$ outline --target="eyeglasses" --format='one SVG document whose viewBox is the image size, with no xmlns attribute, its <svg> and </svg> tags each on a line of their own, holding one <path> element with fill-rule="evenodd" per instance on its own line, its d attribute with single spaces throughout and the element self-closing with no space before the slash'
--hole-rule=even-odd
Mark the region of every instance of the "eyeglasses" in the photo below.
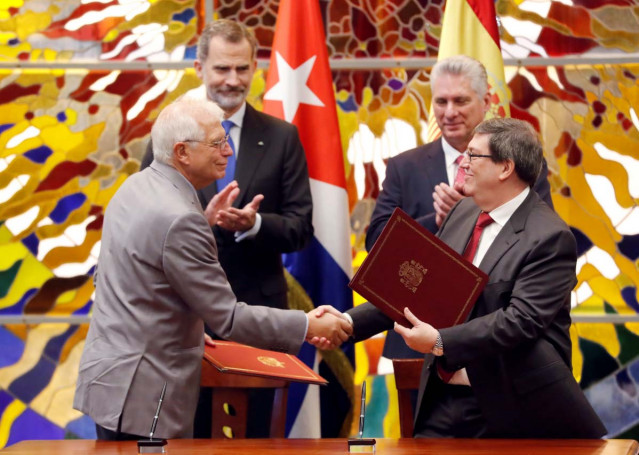
<svg viewBox="0 0 639 455">
<path fill-rule="evenodd" d="M 470 163 L 475 158 L 492 158 L 492 155 L 479 154 L 475 154 L 467 150 L 465 153 L 465 154 L 468 158 Z"/>
<path fill-rule="evenodd" d="M 193 142 L 202 144 L 205 146 L 222 150 L 224 149 L 229 140 L 230 136 L 228 133 L 225 137 L 217 141 L 209 142 L 202 141 L 190 139 L 187 139 L 179 142 Z"/>
</svg>

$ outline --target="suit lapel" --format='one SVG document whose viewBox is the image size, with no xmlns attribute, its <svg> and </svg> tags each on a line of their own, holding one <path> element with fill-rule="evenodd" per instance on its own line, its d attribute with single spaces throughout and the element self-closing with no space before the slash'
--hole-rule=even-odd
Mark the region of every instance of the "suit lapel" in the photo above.
<svg viewBox="0 0 639 455">
<path fill-rule="evenodd" d="M 526 198 L 513 214 L 501 230 L 487 251 L 479 266 L 479 268 L 489 275 L 493 269 L 510 248 L 512 248 L 521 238 L 524 233 L 525 224 L 528 216 L 532 208 L 538 199 L 535 191 L 531 190 L 529 194 Z"/>
<path fill-rule="evenodd" d="M 265 132 L 265 126 L 253 107 L 247 104 L 242 126 L 241 130 L 240 149 L 236 166 L 235 178 L 237 181 L 240 189 L 240 193 L 233 205 L 240 208 L 250 201 L 245 201 L 245 199 L 254 176 L 262 160 L 266 154 L 268 143 L 268 138 Z"/>
<path fill-rule="evenodd" d="M 462 254 L 469 240 L 480 212 L 480 210 L 471 199 L 464 199 L 454 208 L 454 212 L 450 214 L 452 222 L 452 226 L 447 229 L 441 231 L 441 236 L 442 240 L 458 253 Z M 454 214 L 454 220 L 452 217 Z"/>
<path fill-rule="evenodd" d="M 501 230 L 487 251 L 479 266 L 480 269 L 489 275 L 493 269 L 510 248 L 516 244 L 519 240 L 521 232 L 513 230 L 513 226 L 509 221 Z"/>
<path fill-rule="evenodd" d="M 430 181 L 431 182 L 424 182 L 429 184 L 428 188 L 432 188 L 436 185 L 442 182 L 448 183 L 448 178 L 446 170 L 445 155 L 443 149 L 441 138 L 434 143 L 432 147 L 428 148 L 425 158 L 420 165 L 423 165 Z"/>
</svg>

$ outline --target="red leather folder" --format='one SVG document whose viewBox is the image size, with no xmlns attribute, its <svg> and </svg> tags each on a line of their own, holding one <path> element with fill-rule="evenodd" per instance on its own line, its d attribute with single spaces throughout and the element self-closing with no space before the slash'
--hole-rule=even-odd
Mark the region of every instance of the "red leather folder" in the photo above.
<svg viewBox="0 0 639 455">
<path fill-rule="evenodd" d="M 388 316 L 403 325 L 413 327 L 403 316 L 403 310 L 406 306 L 421 320 L 430 324 L 438 329 L 452 326 L 464 322 L 487 281 L 488 276 L 423 227 L 402 210 L 396 208 L 375 244 L 349 284 L 351 288 L 376 306 Z"/>
<path fill-rule="evenodd" d="M 261 349 L 233 342 L 215 340 L 215 346 L 205 345 L 204 360 L 216 367 L 220 372 L 240 374 L 261 377 L 316 384 L 328 384 L 327 380 L 320 376 L 295 356 L 289 354 Z"/>
</svg>

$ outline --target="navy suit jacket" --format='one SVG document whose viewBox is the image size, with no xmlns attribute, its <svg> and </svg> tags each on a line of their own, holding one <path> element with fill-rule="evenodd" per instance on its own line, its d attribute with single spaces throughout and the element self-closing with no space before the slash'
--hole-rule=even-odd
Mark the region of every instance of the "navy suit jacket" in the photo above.
<svg viewBox="0 0 639 455">
<path fill-rule="evenodd" d="M 284 275 L 281 254 L 296 251 L 305 247 L 313 236 L 312 215 L 312 203 L 306 157 L 295 126 L 289 123 L 258 111 L 247 103 L 241 131 L 240 148 L 236 165 L 235 177 L 241 191 L 233 206 L 241 208 L 251 201 L 256 194 L 264 194 L 264 199 L 260 205 L 259 212 L 262 218 L 261 228 L 254 238 L 236 242 L 234 233 L 214 226 L 213 231 L 218 248 L 219 260 L 238 299 L 253 305 L 262 305 L 287 309 L 287 286 Z M 197 192 L 201 203 L 204 208 L 218 190 L 215 182 Z M 142 167 L 153 159 L 150 146 L 142 163 Z"/>
<path fill-rule="evenodd" d="M 436 216 L 433 206 L 433 197 L 434 187 L 442 182 L 448 182 L 444 153 L 441 138 L 435 141 L 402 153 L 390 159 L 387 164 L 386 175 L 381 192 L 377 199 L 366 237 L 366 249 L 370 250 L 396 207 L 400 208 L 432 233 L 436 233 L 438 229 L 435 220 Z M 394 332 L 388 332 L 386 340 L 383 355 L 389 358 L 421 358 L 421 354 L 407 347 L 402 338 Z M 552 200 L 550 196 L 550 186 L 547 179 L 548 169 L 544 159 L 542 171 L 535 185 L 534 189 L 549 206 L 553 207 Z"/>
</svg>

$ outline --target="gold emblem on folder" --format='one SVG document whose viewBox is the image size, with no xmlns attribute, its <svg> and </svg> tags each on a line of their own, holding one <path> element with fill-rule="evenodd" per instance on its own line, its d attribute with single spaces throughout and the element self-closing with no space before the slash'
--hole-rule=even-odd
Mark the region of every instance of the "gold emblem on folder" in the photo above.
<svg viewBox="0 0 639 455">
<path fill-rule="evenodd" d="M 263 356 L 259 356 L 258 355 L 257 360 L 264 364 L 268 366 L 284 368 L 285 364 L 282 362 L 272 357 Z"/>
<path fill-rule="evenodd" d="M 428 270 L 418 262 L 414 260 L 409 261 L 405 261 L 400 265 L 399 272 L 400 282 L 409 290 L 414 293 L 416 292 L 417 288 L 421 283 Z"/>
</svg>

